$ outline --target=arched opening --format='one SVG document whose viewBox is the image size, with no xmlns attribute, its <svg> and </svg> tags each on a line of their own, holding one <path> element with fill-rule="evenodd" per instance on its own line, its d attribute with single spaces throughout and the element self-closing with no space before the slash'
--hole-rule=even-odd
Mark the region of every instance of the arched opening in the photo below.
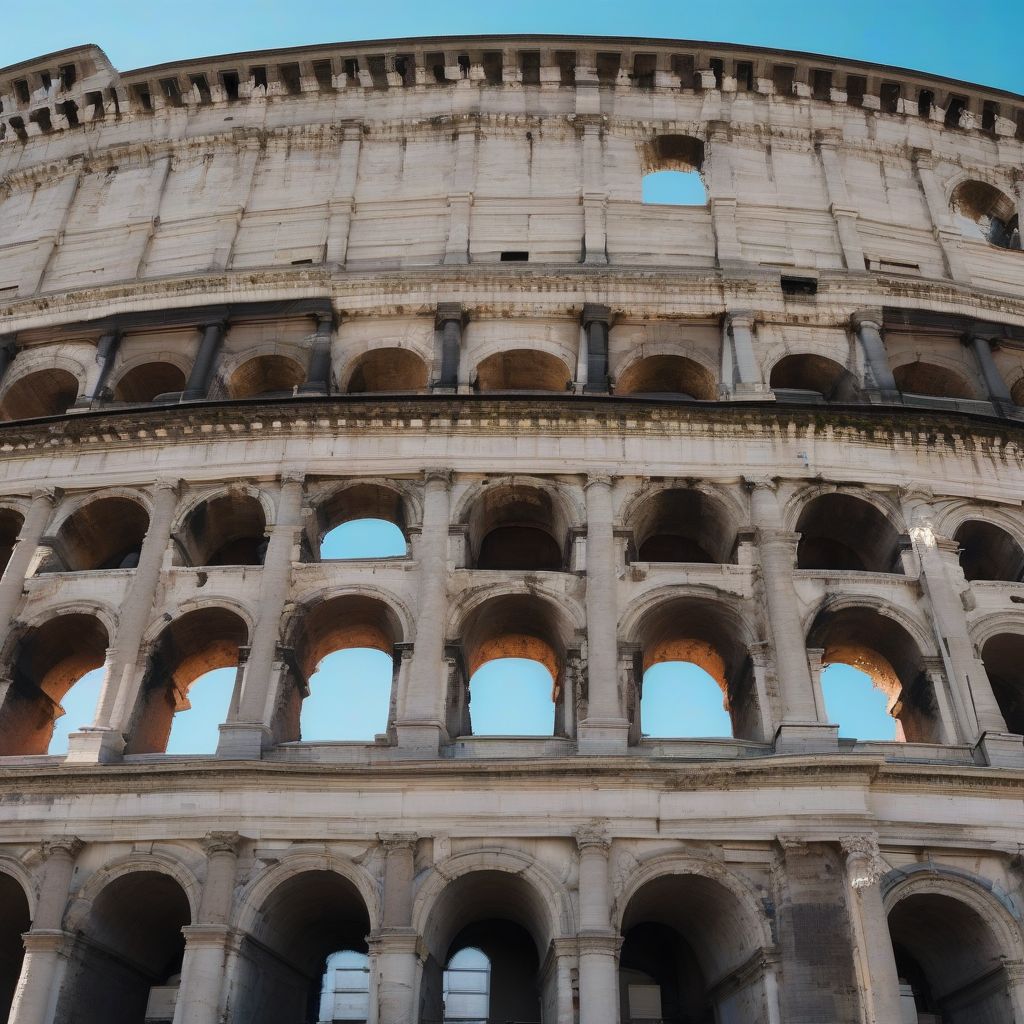
<svg viewBox="0 0 1024 1024">
<path fill-rule="evenodd" d="M 938 892 L 910 893 L 889 911 L 888 923 L 901 989 L 902 1020 L 943 1024 L 1014 1024 L 1014 1015 L 1009 995 L 1010 981 L 1003 961 L 1013 958 L 1011 951 L 1002 949 L 991 927 L 975 909 L 954 897 Z"/>
<path fill-rule="evenodd" d="M 40 567 L 39 572 L 80 571 L 135 568 L 138 564 L 142 546 L 149 524 L 148 514 L 138 501 L 122 497 L 98 498 L 80 507 L 63 522 L 52 542 L 50 553 Z"/>
<path fill-rule="evenodd" d="M 400 620 L 388 605 L 376 598 L 352 594 L 317 602 L 309 607 L 297 621 L 290 641 L 295 653 L 296 673 L 279 707 L 275 731 L 282 741 L 373 741 L 377 735 L 386 733 L 392 722 L 400 657 L 396 657 L 396 646 L 403 641 Z"/>
<path fill-rule="evenodd" d="M 981 657 L 991 684 L 993 692 L 1009 732 L 1024 736 L 1024 635 L 1013 633 L 1004 633 L 991 637 L 982 648 Z"/>
<path fill-rule="evenodd" d="M 572 695 L 564 693 L 568 650 L 573 631 L 565 613 L 544 599 L 524 594 L 511 594 L 493 598 L 474 609 L 463 623 L 462 658 L 454 667 L 460 678 L 459 685 L 452 688 L 448 711 L 449 736 L 485 735 L 470 714 L 470 701 L 479 695 L 482 702 L 480 721 L 497 730 L 486 735 L 566 735 L 570 730 Z M 502 711 L 519 704 L 516 713 L 502 715 Z M 547 702 L 541 696 L 545 682 L 549 686 Z M 486 672 L 489 663 L 499 664 Z"/>
<path fill-rule="evenodd" d="M 875 686 L 870 675 L 856 667 L 838 661 L 825 667 L 821 674 L 821 686 L 827 717 L 830 722 L 840 723 L 843 734 L 864 741 L 895 741 L 897 734 L 897 722 L 889 713 L 889 696 L 887 692 Z"/>
<path fill-rule="evenodd" d="M 410 350 L 398 348 L 384 348 L 368 352 L 359 358 L 349 378 L 347 390 L 350 394 L 424 391 L 427 387 L 428 369 L 422 358 Z"/>
<path fill-rule="evenodd" d="M 366 954 L 370 920 L 365 904 L 354 884 L 330 870 L 309 870 L 282 881 L 265 899 L 241 943 L 232 1024 L 316 1024 L 321 1021 L 320 1010 L 329 960 L 337 965 L 341 954 Z"/>
<path fill-rule="evenodd" d="M 261 565 L 267 549 L 266 524 L 263 506 L 258 498 L 238 488 L 204 502 L 190 513 L 181 531 L 174 538 L 180 563 L 194 566 Z"/>
<path fill-rule="evenodd" d="M 97 896 L 76 936 L 54 1019 L 82 1024 L 139 1024 L 143 1021 L 166 1022 L 173 1018 L 179 988 L 185 944 L 182 928 L 191 923 L 189 900 L 180 885 L 168 875 L 153 871 L 137 871 L 111 881 Z"/>
<path fill-rule="evenodd" d="M 293 395 L 296 388 L 306 381 L 306 369 L 293 359 L 282 355 L 264 355 L 251 358 L 240 365 L 232 374 L 228 384 L 229 397 L 233 399 L 244 399 L 260 397 L 281 397 Z"/>
<path fill-rule="evenodd" d="M 1013 200 L 998 189 L 988 183 L 977 181 L 968 181 L 960 184 L 954 191 L 952 198 L 952 208 L 964 237 L 986 241 L 995 246 L 1006 249 L 1019 250 L 1021 245 L 1018 217 Z"/>
<path fill-rule="evenodd" d="M 572 375 L 564 361 L 544 351 L 529 349 L 513 349 L 495 353 L 482 360 L 477 366 L 476 389 L 481 392 L 500 391 L 524 391 L 564 393 L 572 383 Z"/>
<path fill-rule="evenodd" d="M 894 737 L 899 741 L 943 743 L 942 729 L 936 694 L 919 648 L 907 631 L 894 620 L 867 607 L 849 607 L 834 611 L 826 610 L 818 615 L 808 637 L 808 647 L 822 649 L 822 666 L 844 665 L 867 675 L 874 686 L 885 695 L 887 712 L 896 722 Z M 850 723 L 839 720 L 840 735 L 855 736 Z M 847 676 L 847 683 L 857 686 L 857 678 Z"/>
<path fill-rule="evenodd" d="M 99 618 L 83 613 L 69 613 L 57 616 L 27 631 L 16 644 L 12 661 L 11 684 L 0 708 L 0 755 L 47 754 L 54 736 L 55 722 L 66 713 L 61 701 L 90 671 L 103 666 L 110 637 Z M 74 729 L 90 722 L 92 718 L 84 718 L 67 726 Z"/>
<path fill-rule="evenodd" d="M 948 368 L 918 360 L 893 368 L 893 376 L 897 387 L 902 393 L 933 397 L 969 400 L 976 397 L 967 383 L 961 376 Z"/>
<path fill-rule="evenodd" d="M 180 616 L 165 627 L 154 645 L 127 738 L 126 754 L 161 753 L 169 750 L 173 729 L 176 752 L 199 754 L 214 753 L 219 735 L 217 726 L 226 720 L 234 681 L 234 672 L 216 672 L 223 669 L 238 669 L 240 648 L 249 642 L 246 623 L 235 613 L 219 606 L 194 610 Z M 192 686 L 202 684 L 203 695 L 202 707 L 193 707 L 191 696 Z"/>
<path fill-rule="evenodd" d="M 420 1020 L 444 1022 L 514 1021 L 528 1024 L 555 1019 L 557 972 L 540 970 L 551 943 L 549 916 L 542 896 L 523 877 L 498 870 L 482 870 L 463 875 L 449 883 L 435 904 L 423 933 L 427 954 L 421 982 Z M 487 1013 L 483 1018 L 458 1015 L 483 1006 L 483 998 L 468 999 L 465 990 L 472 984 L 488 983 Z"/>
<path fill-rule="evenodd" d="M 796 529 L 800 536 L 797 551 L 797 568 L 833 571 L 860 571 L 901 574 L 903 570 L 900 558 L 900 535 L 887 517 L 872 503 L 848 494 L 830 493 L 813 498 L 801 510 Z"/>
<path fill-rule="evenodd" d="M 659 491 L 644 501 L 630 519 L 636 560 L 654 562 L 713 563 L 721 564 L 734 562 L 737 538 L 736 527 L 719 502 L 698 490 L 675 488 Z"/>
<path fill-rule="evenodd" d="M 717 398 L 717 383 L 711 372 L 695 361 L 684 356 L 666 354 L 651 356 L 638 360 L 630 365 L 617 379 L 614 390 L 617 395 L 636 395 L 657 396 L 712 401 Z"/>
<path fill-rule="evenodd" d="M 22 935 L 29 930 L 31 923 L 29 904 L 24 891 L 18 881 L 9 875 L 0 872 L 0 966 L 0 1021 L 7 1021 L 22 968 L 24 953 Z"/>
<path fill-rule="evenodd" d="M 328 956 L 321 991 L 319 1016 L 318 1021 L 332 1023 L 345 1021 L 367 1022 L 370 1015 L 369 960 L 367 954 L 343 949 Z"/>
<path fill-rule="evenodd" d="M 994 524 L 978 520 L 966 520 L 957 530 L 953 539 L 961 547 L 960 562 L 966 581 L 984 580 L 1019 582 L 1024 581 L 1024 551 L 1012 535 Z"/>
<path fill-rule="evenodd" d="M 746 632 L 733 610 L 705 598 L 685 597 L 666 600 L 644 615 L 637 631 L 638 648 L 632 673 L 638 682 L 639 709 L 634 709 L 634 733 L 655 737 L 731 736 L 760 742 L 767 739 Z M 720 732 L 710 733 L 702 731 L 709 726 L 719 727 Z"/>
<path fill-rule="evenodd" d="M 8 508 L 0 508 L 0 577 L 5 570 L 18 540 L 25 517 L 18 511 Z"/>
<path fill-rule="evenodd" d="M 52 368 L 29 373 L 15 381 L 7 390 L 0 402 L 0 415 L 7 420 L 18 420 L 49 416 L 63 415 L 78 397 L 79 384 L 77 378 L 71 373 L 62 369 Z"/>
<path fill-rule="evenodd" d="M 689 206 L 704 207 L 707 203 L 707 190 L 699 171 L 663 170 L 645 174 L 642 179 L 641 197 L 644 204 Z"/>
<path fill-rule="evenodd" d="M 405 503 L 400 493 L 390 488 L 374 484 L 358 484 L 338 489 L 316 505 L 316 517 L 319 559 L 403 557 L 407 554 L 407 517 Z"/>
<path fill-rule="evenodd" d="M 145 404 L 153 401 L 159 396 L 172 395 L 183 391 L 187 382 L 185 373 L 174 363 L 156 361 L 138 365 L 124 373 L 113 387 L 114 401 L 132 404 Z"/>
<path fill-rule="evenodd" d="M 624 1024 L 648 1024 L 653 1021 L 713 1024 L 718 1021 L 734 1021 L 738 1024 L 759 1024 L 768 1019 L 765 966 L 753 966 L 760 932 L 736 895 L 720 883 L 698 875 L 675 874 L 658 877 L 646 883 L 630 898 L 623 917 L 619 977 L 620 1017 Z"/>
<path fill-rule="evenodd" d="M 565 568 L 565 555 L 568 545 L 568 521 L 561 504 L 548 490 L 531 485 L 512 482 L 486 488 L 472 506 L 468 519 L 471 562 L 476 568 L 518 571 L 556 571 Z"/>
<path fill-rule="evenodd" d="M 782 358 L 773 366 L 770 376 L 770 388 L 782 399 L 789 397 L 796 398 L 802 395 L 819 396 L 825 400 L 847 402 L 857 400 L 857 390 L 855 378 L 844 366 L 829 358 L 814 354 L 793 354 Z"/>
</svg>

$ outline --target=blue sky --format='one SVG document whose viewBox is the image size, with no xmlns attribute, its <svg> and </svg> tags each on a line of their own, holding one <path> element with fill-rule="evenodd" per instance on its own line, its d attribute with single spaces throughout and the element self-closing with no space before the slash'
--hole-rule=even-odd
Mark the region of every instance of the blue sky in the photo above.
<svg viewBox="0 0 1024 1024">
<path fill-rule="evenodd" d="M 124 70 L 177 59 L 228 52 L 325 42 L 421 35 L 492 33 L 547 33 L 645 36 L 733 42 L 823 53 L 903 66 L 1024 93 L 1024 69 L 1019 43 L 1024 33 L 1024 5 L 1017 0 L 977 0 L 969 5 L 951 0 L 859 0 L 857 4 L 799 0 L 733 0 L 729 3 L 688 3 L 677 0 L 634 0 L 628 3 L 592 0 L 521 0 L 497 5 L 468 0 L 429 3 L 395 0 L 380 4 L 328 3 L 317 0 L 225 2 L 205 5 L 102 0 L 84 6 L 79 0 L 50 0 L 46 4 L 10 3 L 5 6 L 0 44 L 0 66 L 86 42 L 102 45 L 116 66 Z"/>
</svg>

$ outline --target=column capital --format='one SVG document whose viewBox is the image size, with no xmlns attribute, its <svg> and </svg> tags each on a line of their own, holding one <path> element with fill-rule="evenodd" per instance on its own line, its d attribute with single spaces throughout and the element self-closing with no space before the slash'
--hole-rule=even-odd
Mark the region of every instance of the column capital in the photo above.
<svg viewBox="0 0 1024 1024">
<path fill-rule="evenodd" d="M 753 311 L 743 310 L 725 312 L 725 321 L 728 327 L 731 329 L 737 326 L 749 329 L 753 329 L 756 321 L 756 315 Z"/>
<path fill-rule="evenodd" d="M 775 477 L 763 476 L 746 476 L 742 478 L 742 485 L 747 491 L 752 492 L 759 489 L 773 492 L 777 491 L 779 484 L 779 479 Z"/>
<path fill-rule="evenodd" d="M 421 959 L 425 961 L 428 954 L 425 944 L 414 928 L 408 927 L 392 927 L 375 930 L 365 938 L 371 951 L 378 953 L 412 953 Z"/>
<path fill-rule="evenodd" d="M 338 317 L 336 312 L 333 308 L 330 310 L 322 310 L 315 313 L 314 318 L 316 322 L 318 331 L 325 327 L 332 331 L 338 323 Z"/>
<path fill-rule="evenodd" d="M 56 487 L 49 487 L 47 488 L 41 488 L 34 490 L 31 494 L 31 498 L 33 502 L 40 501 L 45 501 L 52 505 L 59 501 L 63 495 L 63 489 Z"/>
<path fill-rule="evenodd" d="M 181 932 L 185 939 L 187 948 L 206 947 L 223 947 L 232 936 L 232 930 L 228 925 L 208 924 L 195 924 L 182 927 Z"/>
<path fill-rule="evenodd" d="M 602 954 L 610 956 L 617 956 L 624 940 L 623 936 L 614 932 L 606 931 L 594 932 L 580 931 L 577 940 L 579 954 Z"/>
<path fill-rule="evenodd" d="M 435 323 L 438 328 L 443 328 L 444 324 L 448 322 L 458 322 L 460 326 L 465 324 L 468 316 L 463 305 L 457 302 L 441 302 L 437 304 L 435 315 Z"/>
<path fill-rule="evenodd" d="M 201 844 L 208 857 L 216 854 L 227 853 L 237 855 L 239 845 L 242 839 L 241 835 L 235 831 L 210 831 L 202 838 Z"/>
<path fill-rule="evenodd" d="M 216 329 L 222 331 L 226 329 L 228 325 L 228 321 L 226 317 L 223 318 L 212 319 L 199 323 L 197 327 L 204 332 Z"/>
<path fill-rule="evenodd" d="M 807 855 L 809 851 L 807 840 L 802 836 L 791 834 L 776 834 L 776 842 L 785 855 Z"/>
<path fill-rule="evenodd" d="M 413 850 L 420 837 L 416 832 L 379 832 L 377 835 L 378 841 L 383 848 L 387 851 L 407 849 Z"/>
<path fill-rule="evenodd" d="M 600 822 L 593 822 L 576 828 L 573 833 L 576 844 L 580 852 L 589 849 L 597 849 L 606 853 L 610 849 L 611 837 L 605 824 Z"/>
<path fill-rule="evenodd" d="M 814 134 L 814 141 L 817 146 L 821 148 L 836 148 L 843 140 L 843 132 L 839 129 L 828 128 L 830 129 L 819 129 Z"/>
<path fill-rule="evenodd" d="M 296 468 L 286 468 L 280 472 L 280 482 L 282 486 L 289 484 L 297 484 L 301 485 L 305 483 L 305 472 Z"/>
<path fill-rule="evenodd" d="M 840 847 L 845 855 L 850 884 L 855 889 L 862 889 L 874 885 L 885 875 L 887 868 L 880 854 L 877 833 L 858 833 L 839 836 Z"/>
<path fill-rule="evenodd" d="M 859 330 L 864 326 L 875 329 L 876 331 L 881 332 L 884 320 L 884 316 L 880 310 L 861 310 L 853 313 L 850 318 L 850 322 L 855 330 Z"/>
<path fill-rule="evenodd" d="M 450 468 L 438 467 L 429 467 L 423 470 L 424 483 L 428 485 L 432 483 L 440 483 L 444 484 L 446 488 L 451 486 L 454 476 L 454 472 Z"/>
<path fill-rule="evenodd" d="M 935 162 L 932 150 L 918 147 L 911 147 L 911 156 L 912 160 L 917 167 L 923 169 L 933 169 Z"/>
<path fill-rule="evenodd" d="M 22 935 L 23 944 L 26 953 L 38 953 L 59 952 L 65 945 L 73 940 L 73 935 L 60 929 L 40 929 L 27 932 Z"/>
<path fill-rule="evenodd" d="M 581 317 L 581 321 L 584 327 L 588 326 L 592 323 L 602 323 L 610 326 L 611 316 L 611 309 L 606 305 L 595 303 L 585 303 L 582 310 Z"/>
<path fill-rule="evenodd" d="M 171 491 L 177 495 L 181 482 L 178 477 L 159 477 L 154 482 L 153 487 L 155 491 Z"/>
<path fill-rule="evenodd" d="M 70 860 L 74 860 L 86 843 L 76 836 L 54 836 L 43 840 L 40 846 L 43 858 L 47 859 L 58 854 L 66 857 Z"/>
<path fill-rule="evenodd" d="M 592 486 L 601 485 L 608 488 L 611 488 L 616 478 L 609 474 L 589 474 L 584 484 L 584 491 L 589 490 Z"/>
</svg>

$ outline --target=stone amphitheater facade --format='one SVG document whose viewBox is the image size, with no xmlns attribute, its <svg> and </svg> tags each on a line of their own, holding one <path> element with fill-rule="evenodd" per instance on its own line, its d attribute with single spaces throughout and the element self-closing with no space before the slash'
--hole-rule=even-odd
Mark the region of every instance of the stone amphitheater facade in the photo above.
<svg viewBox="0 0 1024 1024">
<path fill-rule="evenodd" d="M 1024 97 L 903 70 L 798 53 L 664 40 L 511 37 L 386 41 L 229 55 L 119 73 L 94 45 L 0 69 L 0 806 L 0 1018 L 15 1024 L 278 1024 L 353 1019 L 389 1024 L 440 1023 L 447 963 L 466 944 L 488 955 L 491 1019 L 552 1024 L 1024 1024 L 1024 473 L 1024 265 L 1017 218 L 1024 202 Z M 371 743 L 303 743 L 298 719 L 309 676 L 325 653 L 357 645 L 394 655 L 388 727 Z M 527 651 L 553 672 L 556 731 L 545 739 L 473 735 L 467 681 L 480 664 Z M 653 739 L 639 712 L 644 669 L 672 657 L 702 664 L 721 683 L 733 736 Z M 820 672 L 833 661 L 863 666 L 886 697 L 899 739 L 872 743 L 842 737 L 824 709 Z M 166 755 L 168 730 L 198 675 L 238 666 L 216 757 Z M 369 515 L 393 520 L 409 542 L 405 558 L 320 561 L 319 541 L 332 526 Z M 105 673 L 94 723 L 73 733 L 66 757 L 46 753 L 64 695 L 85 670 Z M 317 1002 L 328 955 L 366 954 L 365 986 L 340 1017 Z M 663 169 L 701 172 L 706 207 L 643 205 L 642 176 Z"/>
</svg>

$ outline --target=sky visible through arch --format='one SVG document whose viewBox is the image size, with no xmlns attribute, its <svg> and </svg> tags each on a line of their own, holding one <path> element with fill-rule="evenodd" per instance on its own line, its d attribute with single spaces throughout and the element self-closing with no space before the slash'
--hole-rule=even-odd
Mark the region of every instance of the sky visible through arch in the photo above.
<svg viewBox="0 0 1024 1024">
<path fill-rule="evenodd" d="M 392 672 L 391 657 L 376 650 L 354 650 L 329 654 L 309 682 L 311 693 L 302 706 L 301 728 L 303 741 L 370 741 L 385 730 Z M 482 667 L 471 682 L 473 732 L 479 735 L 551 735 L 554 722 L 551 675 L 541 665 L 520 659 L 500 659 Z M 702 670 L 692 665 L 675 663 L 654 666 L 646 672 L 641 717 L 644 734 L 654 737 L 729 737 L 731 730 L 720 687 Z M 862 672 L 838 664 L 825 670 L 822 686 L 830 721 L 839 723 L 842 737 L 893 740 L 895 723 L 885 710 L 885 698 Z M 217 669 L 200 678 L 189 690 L 190 710 L 176 713 L 167 752 L 171 754 L 210 754 L 216 750 L 219 724 L 225 720 L 236 669 Z M 321 557 L 334 559 L 399 556 L 405 553 L 405 541 L 395 526 L 377 519 L 345 524 L 326 537 Z M 66 753 L 68 733 L 92 722 L 103 671 L 94 670 L 81 679 L 62 700 L 66 714 L 58 720 L 50 753 Z"/>
</svg>

